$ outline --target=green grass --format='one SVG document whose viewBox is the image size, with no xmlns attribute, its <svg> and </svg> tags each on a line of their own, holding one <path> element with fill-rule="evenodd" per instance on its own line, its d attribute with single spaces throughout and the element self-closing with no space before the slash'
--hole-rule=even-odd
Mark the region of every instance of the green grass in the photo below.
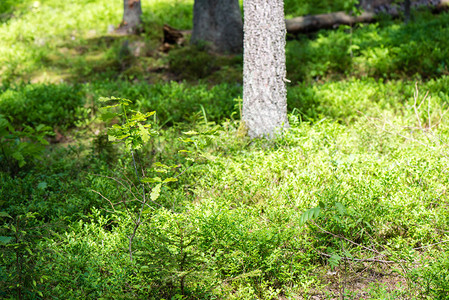
<svg viewBox="0 0 449 300">
<path fill-rule="evenodd" d="M 19 1 L 0 3 L 0 141 L 0 184 L 0 299 L 59 299 L 263 299 L 329 297 L 388 299 L 445 299 L 448 292 L 448 197 L 447 193 L 449 80 L 447 69 L 447 14 L 433 16 L 423 11 L 416 14 L 415 22 L 405 25 L 400 21 L 384 20 L 375 24 L 323 31 L 287 42 L 288 96 L 290 130 L 274 140 L 250 140 L 239 135 L 242 56 L 211 56 L 194 47 L 176 47 L 167 54 L 159 51 L 162 24 L 190 30 L 193 1 L 143 1 L 143 34 L 123 38 L 107 34 L 107 27 L 121 22 L 121 3 L 98 0 L 68 1 Z M 133 258 L 131 262 L 128 243 L 141 207 L 137 200 L 141 191 L 128 150 L 107 140 L 106 123 L 100 119 L 102 95 L 131 99 L 129 110 L 158 111 L 151 124 L 160 133 L 139 150 L 136 159 L 148 177 L 170 178 L 184 171 L 177 181 L 163 186 L 158 196 L 156 185 L 148 187 L 146 196 L 154 199 L 142 210 L 142 221 L 132 242 Z M 285 1 L 287 17 L 346 9 L 344 2 Z M 143 44 L 141 57 L 123 57 L 119 52 L 126 38 L 133 47 Z M 45 130 L 41 124 L 51 127 L 54 134 L 45 150 L 39 142 Z M 38 137 L 30 127 L 40 128 Z"/>
</svg>

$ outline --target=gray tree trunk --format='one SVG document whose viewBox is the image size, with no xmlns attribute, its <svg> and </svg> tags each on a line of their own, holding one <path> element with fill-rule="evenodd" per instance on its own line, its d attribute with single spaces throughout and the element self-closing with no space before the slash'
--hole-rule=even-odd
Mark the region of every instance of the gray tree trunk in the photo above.
<svg viewBox="0 0 449 300">
<path fill-rule="evenodd" d="M 284 16 L 283 0 L 245 0 L 244 5 L 244 59 L 243 82 L 243 125 L 247 128 L 249 137 L 264 137 L 271 138 L 288 126 L 286 92 L 285 40 L 286 30 Z"/>
<path fill-rule="evenodd" d="M 204 42 L 213 51 L 221 53 L 238 53 L 242 51 L 243 43 L 243 24 L 238 0 L 195 0 L 193 14 L 193 29 L 191 39 L 192 44 L 200 44 Z"/>
<path fill-rule="evenodd" d="M 122 24 L 121 24 L 120 28 L 122 31 L 126 31 L 128 33 L 132 33 L 136 31 L 141 22 L 142 9 L 141 8 L 141 1 L 139 0 L 124 0 L 124 11 Z"/>
</svg>

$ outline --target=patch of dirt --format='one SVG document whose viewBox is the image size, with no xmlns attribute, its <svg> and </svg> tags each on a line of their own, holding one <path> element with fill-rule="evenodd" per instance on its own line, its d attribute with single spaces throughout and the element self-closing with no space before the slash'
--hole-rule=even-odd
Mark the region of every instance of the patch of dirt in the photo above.
<svg viewBox="0 0 449 300">
<path fill-rule="evenodd" d="M 404 278 L 396 273 L 392 272 L 392 266 L 384 264 L 362 263 L 364 264 L 347 265 L 346 268 L 343 266 L 333 271 L 328 271 L 322 275 L 322 283 L 329 283 L 324 289 L 315 291 L 310 298 L 315 300 L 326 299 L 373 299 L 373 290 L 381 290 L 385 294 L 391 293 L 399 289 L 404 290 L 408 287 Z"/>
</svg>

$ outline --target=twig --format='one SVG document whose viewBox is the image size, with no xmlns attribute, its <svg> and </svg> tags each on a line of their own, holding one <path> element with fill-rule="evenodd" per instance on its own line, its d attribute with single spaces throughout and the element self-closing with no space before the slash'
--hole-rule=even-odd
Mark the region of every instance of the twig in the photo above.
<svg viewBox="0 0 449 300">
<path fill-rule="evenodd" d="M 316 226 L 323 232 L 333 236 L 337 238 L 342 239 L 349 242 L 350 243 L 365 249 L 372 252 L 376 253 L 381 256 L 386 256 L 374 249 L 369 248 L 355 242 L 344 237 L 330 232 L 324 229 L 317 224 L 312 220 L 310 221 Z"/>
<path fill-rule="evenodd" d="M 134 200 L 129 200 L 126 202 L 134 202 L 134 201 L 138 202 L 142 204 L 144 202 L 138 199 L 132 199 Z M 155 210 L 155 208 L 151 206 L 147 203 L 145 203 L 146 206 L 154 210 Z M 123 202 L 121 201 L 114 204 L 117 205 Z M 157 203 L 156 203 L 154 204 L 161 205 Z"/>
<path fill-rule="evenodd" d="M 115 181 L 125 188 L 128 192 L 132 194 L 132 195 L 135 199 L 139 199 L 138 198 L 134 193 L 129 187 L 130 186 L 127 186 L 120 180 L 116 178 L 104 175 L 98 174 L 94 174 L 94 175 L 110 179 Z"/>
<path fill-rule="evenodd" d="M 388 263 L 397 263 L 397 261 L 383 260 L 375 258 L 376 257 L 364 259 L 352 258 L 344 256 L 340 256 L 340 258 L 348 261 L 365 262 L 369 262 Z M 328 257 L 332 257 L 333 256 L 322 252 L 315 249 L 318 253 L 320 255 Z M 407 261 L 403 261 L 401 262 L 405 262 Z"/>
<path fill-rule="evenodd" d="M 99 192 L 95 190 L 92 189 L 90 190 L 98 194 L 104 199 L 108 201 L 111 205 L 114 211 L 115 213 L 116 211 L 116 210 L 113 204 L 108 198 L 104 196 Z"/>
<path fill-rule="evenodd" d="M 427 248 L 440 244 L 449 242 L 449 240 L 446 240 L 442 241 L 428 245 L 414 248 L 412 249 L 417 250 Z"/>
</svg>

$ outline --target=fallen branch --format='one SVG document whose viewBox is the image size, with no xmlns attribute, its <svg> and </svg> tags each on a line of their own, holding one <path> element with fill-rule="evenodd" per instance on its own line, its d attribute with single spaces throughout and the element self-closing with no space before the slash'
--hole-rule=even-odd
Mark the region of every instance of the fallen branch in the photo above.
<svg viewBox="0 0 449 300">
<path fill-rule="evenodd" d="M 286 24 L 287 32 L 294 34 L 301 33 L 305 33 L 315 31 L 322 29 L 326 29 L 335 28 L 341 25 L 353 25 L 357 23 L 365 23 L 374 22 L 377 14 L 370 12 L 364 12 L 358 16 L 353 16 L 341 11 L 327 14 L 323 14 L 306 16 L 298 17 L 286 20 Z"/>
<path fill-rule="evenodd" d="M 387 14 L 395 18 L 401 15 L 403 8 L 399 9 L 393 5 L 388 5 L 379 9 L 374 9 L 374 11 L 364 11 L 360 16 L 351 15 L 343 11 L 331 13 L 297 17 L 286 20 L 286 24 L 287 32 L 293 34 L 313 32 L 322 29 L 327 29 L 336 28 L 341 25 L 347 25 L 351 26 L 360 23 L 368 23 L 375 22 L 378 15 L 383 14 Z M 449 0 L 440 0 L 434 1 L 430 0 L 428 1 L 411 3 L 413 7 L 431 7 L 432 12 L 436 13 L 449 9 Z"/>
<path fill-rule="evenodd" d="M 340 256 L 341 259 L 349 261 L 362 262 L 368 262 L 387 263 L 398 263 L 398 261 L 394 261 L 377 259 L 376 257 L 364 259 L 353 258 L 344 256 Z M 327 254 L 320 251 L 316 250 L 317 251 L 319 255 L 327 257 L 332 257 L 332 255 Z M 407 262 L 405 261 L 399 261 L 402 262 Z"/>
</svg>

